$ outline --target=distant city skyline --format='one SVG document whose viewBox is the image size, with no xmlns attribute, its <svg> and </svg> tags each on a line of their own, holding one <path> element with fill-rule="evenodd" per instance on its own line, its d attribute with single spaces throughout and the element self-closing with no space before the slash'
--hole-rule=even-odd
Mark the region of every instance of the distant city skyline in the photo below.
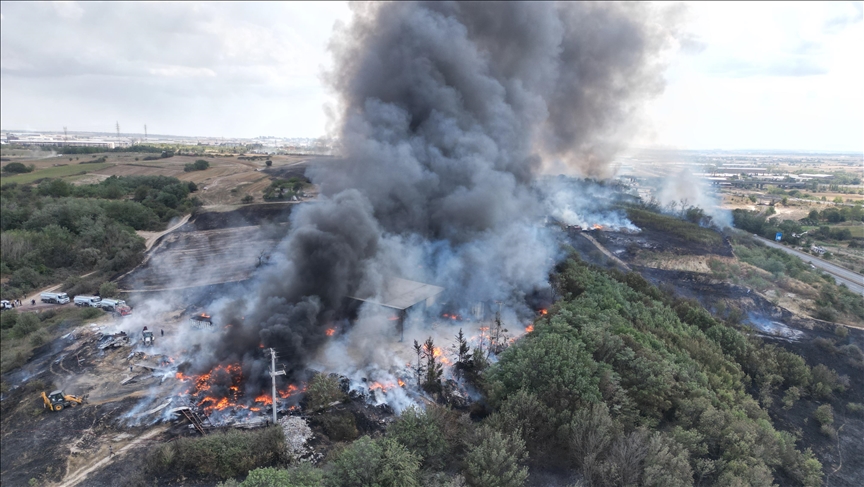
<svg viewBox="0 0 864 487">
<path fill-rule="evenodd" d="M 253 138 L 258 137 L 315 138 L 327 135 L 326 107 L 335 103 L 320 77 L 331 61 L 327 48 L 335 24 L 350 22 L 351 12 L 347 3 L 47 3 L 0 2 L 2 56 L 0 60 L 0 129 L 46 132 L 113 132 L 118 121 L 122 133 L 158 134 L 185 137 Z M 645 105 L 643 130 L 629 144 L 642 148 L 859 152 L 864 148 L 864 27 L 861 2 L 839 3 L 703 3 L 659 6 L 678 11 L 684 29 L 673 49 L 660 60 L 669 64 L 665 93 Z"/>
</svg>

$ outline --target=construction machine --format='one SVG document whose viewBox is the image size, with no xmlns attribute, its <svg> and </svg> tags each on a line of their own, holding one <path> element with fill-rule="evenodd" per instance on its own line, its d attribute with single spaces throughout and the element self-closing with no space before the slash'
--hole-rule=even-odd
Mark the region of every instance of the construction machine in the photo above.
<svg viewBox="0 0 864 487">
<path fill-rule="evenodd" d="M 85 404 L 87 399 L 87 395 L 81 396 L 67 395 L 61 390 L 57 390 L 47 394 L 43 391 L 41 395 L 44 403 L 44 407 L 52 411 L 60 411 L 67 407 Z"/>
<path fill-rule="evenodd" d="M 145 346 L 152 346 L 154 343 L 154 336 L 152 331 L 143 331 L 142 341 Z"/>
</svg>

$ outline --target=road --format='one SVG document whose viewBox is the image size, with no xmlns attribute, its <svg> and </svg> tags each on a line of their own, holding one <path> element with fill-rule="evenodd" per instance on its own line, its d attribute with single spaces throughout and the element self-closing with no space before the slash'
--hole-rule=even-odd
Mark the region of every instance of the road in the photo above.
<svg viewBox="0 0 864 487">
<path fill-rule="evenodd" d="M 861 275 L 812 255 L 788 247 L 777 243 L 771 240 L 760 237 L 754 237 L 766 245 L 775 248 L 782 250 L 787 253 L 796 256 L 818 268 L 819 268 L 832 275 L 837 283 L 846 285 L 846 287 L 856 293 L 864 295 L 864 276 Z"/>
</svg>

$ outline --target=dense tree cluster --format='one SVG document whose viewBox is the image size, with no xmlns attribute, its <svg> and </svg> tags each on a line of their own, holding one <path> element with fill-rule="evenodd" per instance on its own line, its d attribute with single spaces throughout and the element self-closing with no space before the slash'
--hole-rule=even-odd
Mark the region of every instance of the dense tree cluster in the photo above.
<svg viewBox="0 0 864 487">
<path fill-rule="evenodd" d="M 8 184 L 0 188 L 0 254 L 2 258 L 0 273 L 10 278 L 3 283 L 3 295 L 18 296 L 48 281 L 91 270 L 99 270 L 109 274 L 126 270 L 139 263 L 144 247 L 143 239 L 135 234 L 135 230 L 161 230 L 170 219 L 188 212 L 200 203 L 189 194 L 197 189 L 193 184 L 162 176 L 112 177 L 97 184 L 74 185 L 60 179 L 43 180 L 37 186 Z"/>
</svg>

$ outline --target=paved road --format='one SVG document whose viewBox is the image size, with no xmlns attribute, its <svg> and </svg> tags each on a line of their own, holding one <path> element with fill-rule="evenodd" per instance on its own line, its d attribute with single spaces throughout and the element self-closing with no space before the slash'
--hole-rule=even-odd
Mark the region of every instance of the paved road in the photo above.
<svg viewBox="0 0 864 487">
<path fill-rule="evenodd" d="M 845 284 L 851 291 L 864 295 L 864 276 L 826 261 L 813 255 L 798 251 L 765 238 L 757 237 L 759 241 L 771 247 L 779 249 L 796 256 L 818 268 L 822 269 L 832 275 L 838 284 Z"/>
</svg>

